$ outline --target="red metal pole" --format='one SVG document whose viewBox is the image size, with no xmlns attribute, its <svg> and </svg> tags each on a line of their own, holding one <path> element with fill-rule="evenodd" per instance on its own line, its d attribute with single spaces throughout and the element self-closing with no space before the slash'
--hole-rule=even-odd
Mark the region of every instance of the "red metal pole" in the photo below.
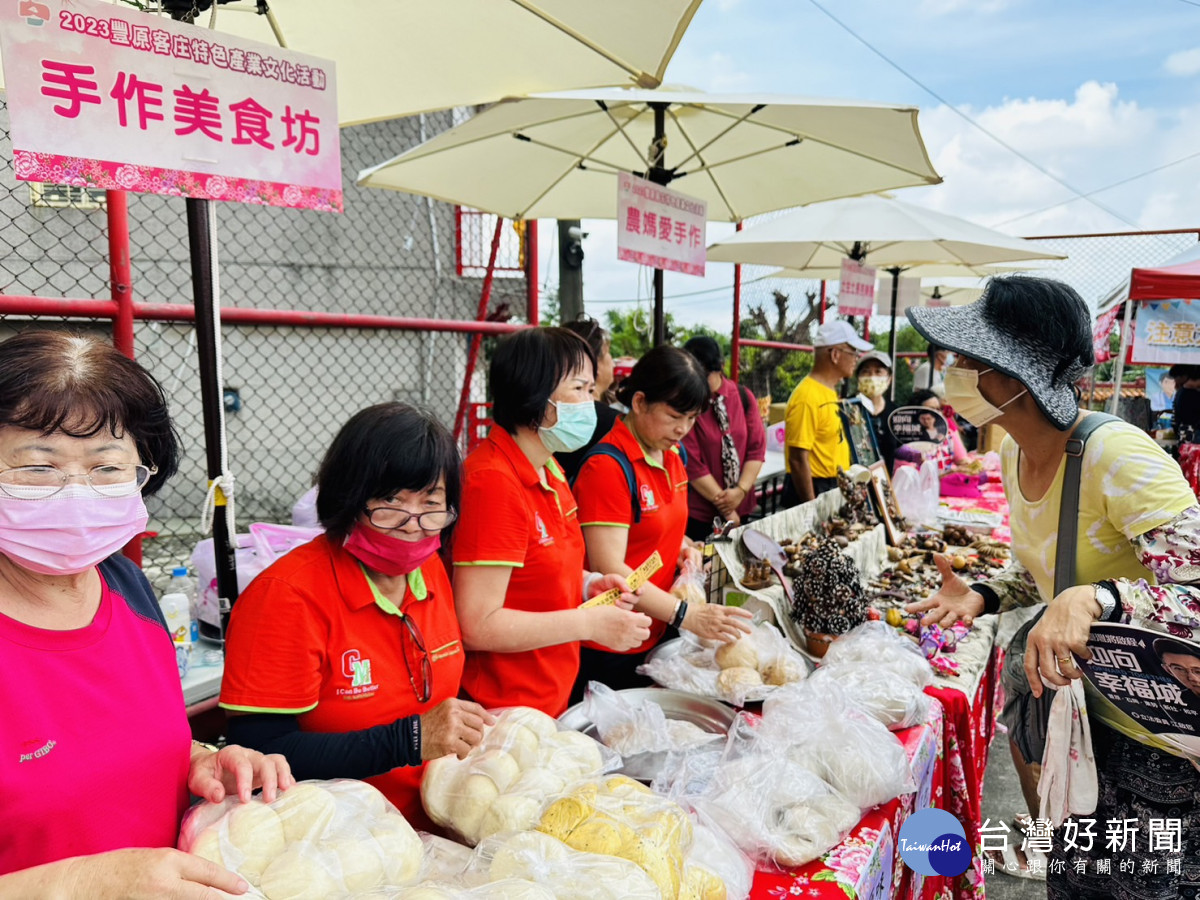
<svg viewBox="0 0 1200 900">
<path fill-rule="evenodd" d="M 741 264 L 735 264 L 734 269 L 733 298 L 733 312 L 730 360 L 730 377 L 736 384 L 739 380 L 741 339 L 740 334 L 740 309 L 741 303 L 742 269 Z M 740 232 L 743 228 L 743 223 L 739 220 L 736 224 L 736 231 Z"/>
<path fill-rule="evenodd" d="M 114 347 L 131 359 L 135 358 L 132 277 L 128 215 L 128 196 L 125 191 L 107 190 L 106 198 L 110 268 L 110 284 L 112 299 L 117 303 L 117 312 L 114 320 L 113 335 Z"/>
<path fill-rule="evenodd" d="M 869 324 L 870 318 L 869 314 L 864 316 L 863 335 L 863 340 L 870 340 L 870 331 Z"/>
<path fill-rule="evenodd" d="M 777 349 L 789 351 L 812 352 L 814 348 L 809 345 L 805 345 L 774 341 L 751 339 L 743 339 L 741 343 L 746 347 L 754 347 L 768 349 Z"/>
<path fill-rule="evenodd" d="M 535 326 L 540 324 L 539 296 L 538 221 L 533 220 L 526 223 L 526 257 L 527 305 L 527 320 L 530 325 Z"/>
<path fill-rule="evenodd" d="M 466 414 L 469 399 L 471 383 L 482 339 L 482 335 L 476 334 L 471 339 L 463 387 L 455 419 L 454 436 L 456 441 L 460 438 Z M 481 289 L 481 297 L 476 320 L 482 322 L 486 317 L 491 293 L 504 218 L 497 217 L 496 227 L 493 237 L 487 270 Z"/>
<path fill-rule="evenodd" d="M 128 215 L 127 192 L 109 189 L 106 193 L 106 207 L 110 268 L 110 287 L 112 298 L 117 307 L 113 320 L 113 342 L 116 349 L 131 359 L 135 359 L 132 278 Z M 142 537 L 138 536 L 129 541 L 123 549 L 124 555 L 140 567 L 143 560 Z"/>
<path fill-rule="evenodd" d="M 826 316 L 827 290 L 827 281 L 821 280 L 820 295 L 819 316 L 818 320 L 820 324 L 824 324 Z"/>
<path fill-rule="evenodd" d="M 409 330 L 487 334 L 508 334 L 529 326 L 511 323 L 462 320 L 443 320 L 375 315 L 337 314 L 295 310 L 253 309 L 222 307 L 222 321 L 243 325 Z M 110 300 L 37 297 L 25 295 L 0 295 L 0 314 L 39 315 L 72 318 L 116 319 L 119 304 Z M 133 320 L 194 322 L 195 312 L 192 304 L 133 303 Z"/>
</svg>

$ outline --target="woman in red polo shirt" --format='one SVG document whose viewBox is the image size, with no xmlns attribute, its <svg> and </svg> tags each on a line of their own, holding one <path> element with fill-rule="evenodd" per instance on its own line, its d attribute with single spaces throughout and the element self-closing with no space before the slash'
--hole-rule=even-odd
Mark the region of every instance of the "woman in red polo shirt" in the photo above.
<svg viewBox="0 0 1200 900">
<path fill-rule="evenodd" d="M 739 608 L 708 604 L 690 605 L 668 593 L 678 570 L 689 557 L 699 566 L 701 552 L 685 534 L 688 519 L 687 474 L 677 448 L 708 401 L 710 391 L 705 370 L 692 354 L 678 348 L 660 345 L 642 357 L 620 387 L 617 398 L 631 410 L 599 444 L 613 448 L 629 463 L 636 492 L 637 516 L 628 476 L 620 460 L 594 448 L 584 461 L 574 487 L 590 565 L 602 571 L 630 574 L 657 550 L 664 564 L 646 583 L 635 607 L 653 618 L 649 637 L 637 647 L 616 653 L 585 645 L 574 696 L 581 696 L 588 680 L 595 680 L 617 689 L 647 685 L 650 681 L 635 672 L 647 653 L 661 640 L 669 627 L 682 627 L 704 638 L 731 642 L 749 631 L 749 613 Z"/>
<path fill-rule="evenodd" d="M 483 727 L 492 718 L 478 705 L 458 699 L 464 656 L 450 583 L 438 553 L 443 533 L 455 521 L 460 491 L 460 462 L 452 436 L 431 414 L 401 403 L 384 403 L 358 412 L 342 427 L 325 456 L 318 475 L 317 512 L 326 533 L 286 555 L 256 577 L 234 605 L 227 642 L 220 705 L 230 713 L 229 735 L 246 745 L 286 754 L 298 779 L 346 777 L 367 780 L 383 792 L 416 828 L 430 828 L 421 806 L 419 787 L 424 761 L 452 753 L 462 757 L 481 740 Z"/>
<path fill-rule="evenodd" d="M 626 587 L 623 575 L 584 571 L 584 543 L 571 490 L 551 454 L 578 449 L 590 438 L 596 424 L 592 394 L 596 362 L 587 343 L 564 328 L 530 328 L 507 337 L 497 346 L 489 371 L 495 425 L 485 442 L 466 459 L 461 518 L 453 547 L 455 597 L 467 652 L 462 692 L 486 707 L 526 705 L 556 717 L 565 710 L 579 667 L 579 642 L 591 641 L 621 652 L 640 645 L 649 635 L 650 618 L 629 609 L 637 598 L 626 593 L 616 605 L 580 608 L 585 599 L 614 587 Z"/>
</svg>

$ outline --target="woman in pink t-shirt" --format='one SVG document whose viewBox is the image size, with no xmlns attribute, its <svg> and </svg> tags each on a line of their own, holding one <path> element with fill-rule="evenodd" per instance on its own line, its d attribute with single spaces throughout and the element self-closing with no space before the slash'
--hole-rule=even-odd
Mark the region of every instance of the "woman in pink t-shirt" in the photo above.
<svg viewBox="0 0 1200 900">
<path fill-rule="evenodd" d="M 198 896 L 205 886 L 242 894 L 249 888 L 241 878 L 210 862 L 173 849 L 190 792 L 217 803 L 234 791 L 245 802 L 259 785 L 267 801 L 294 782 L 284 759 L 233 746 L 215 752 L 191 741 L 173 645 L 152 590 L 140 570 L 119 551 L 145 530 L 148 516 L 142 497 L 158 490 L 177 468 L 177 440 L 160 386 L 141 366 L 92 338 L 32 330 L 0 343 L 0 723 L 0 897 L 108 896 L 139 897 Z"/>
</svg>

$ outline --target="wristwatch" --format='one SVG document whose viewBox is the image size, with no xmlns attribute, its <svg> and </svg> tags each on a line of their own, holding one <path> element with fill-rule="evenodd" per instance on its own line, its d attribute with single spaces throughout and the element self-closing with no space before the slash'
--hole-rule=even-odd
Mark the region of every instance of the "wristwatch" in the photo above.
<svg viewBox="0 0 1200 900">
<path fill-rule="evenodd" d="M 1119 597 L 1114 586 L 1111 581 L 1102 581 L 1093 584 L 1096 594 L 1096 599 L 1102 609 L 1098 620 L 1103 621 L 1110 620 L 1119 603 Z"/>
</svg>

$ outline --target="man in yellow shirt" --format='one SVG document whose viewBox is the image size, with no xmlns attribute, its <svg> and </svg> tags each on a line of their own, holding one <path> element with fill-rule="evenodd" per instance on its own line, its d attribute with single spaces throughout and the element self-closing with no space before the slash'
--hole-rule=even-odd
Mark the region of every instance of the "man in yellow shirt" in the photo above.
<svg viewBox="0 0 1200 900">
<path fill-rule="evenodd" d="M 814 346 L 814 365 L 810 374 L 797 385 L 787 404 L 785 418 L 786 453 L 785 464 L 789 477 L 784 486 L 783 505 L 788 507 L 812 500 L 819 494 L 837 487 L 837 470 L 850 466 L 850 454 L 840 415 L 840 402 L 836 389 L 842 380 L 853 375 L 859 351 L 872 350 L 872 345 L 858 337 L 851 325 L 843 320 L 832 320 L 820 326 Z"/>
</svg>

